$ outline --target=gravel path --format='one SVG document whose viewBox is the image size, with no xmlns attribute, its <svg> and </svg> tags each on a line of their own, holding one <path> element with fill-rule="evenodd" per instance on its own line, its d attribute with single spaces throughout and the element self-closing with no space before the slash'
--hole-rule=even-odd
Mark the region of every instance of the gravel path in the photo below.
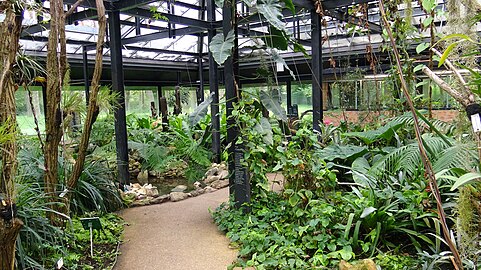
<svg viewBox="0 0 481 270">
<path fill-rule="evenodd" d="M 121 214 L 130 225 L 125 228 L 124 242 L 120 248 L 121 254 L 114 270 L 201 270 L 205 269 L 212 270 L 219 270 L 224 269 L 235 260 L 237 251 L 229 248 L 229 241 L 216 227 L 208 210 L 213 210 L 221 203 L 228 200 L 228 187 L 215 192 L 201 195 L 178 202 L 171 202 L 155 205 L 126 209 Z"/>
</svg>

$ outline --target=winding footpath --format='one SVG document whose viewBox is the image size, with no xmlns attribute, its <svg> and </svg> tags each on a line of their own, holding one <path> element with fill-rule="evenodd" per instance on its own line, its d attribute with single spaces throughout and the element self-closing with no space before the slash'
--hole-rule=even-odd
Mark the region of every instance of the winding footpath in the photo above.
<svg viewBox="0 0 481 270">
<path fill-rule="evenodd" d="M 211 217 L 209 209 L 213 210 L 223 202 L 228 200 L 228 187 L 220 190 L 177 202 L 171 202 L 127 209 L 122 211 L 121 215 L 129 225 L 125 227 L 124 242 L 120 247 L 120 255 L 114 270 L 223 270 L 235 260 L 237 251 L 229 248 L 229 240 L 218 230 Z"/>
</svg>

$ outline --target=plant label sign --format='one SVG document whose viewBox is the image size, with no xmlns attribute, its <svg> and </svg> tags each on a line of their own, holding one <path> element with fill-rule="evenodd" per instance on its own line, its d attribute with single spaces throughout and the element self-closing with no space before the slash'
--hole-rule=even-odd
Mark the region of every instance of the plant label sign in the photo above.
<svg viewBox="0 0 481 270">
<path fill-rule="evenodd" d="M 242 205 L 242 204 L 250 201 L 250 186 L 248 170 L 241 163 L 244 156 L 244 150 L 236 147 L 234 157 L 235 162 L 233 187 L 234 189 L 234 195 L 237 207 Z"/>
<path fill-rule="evenodd" d="M 476 113 L 478 114 L 475 114 L 471 115 L 471 121 L 473 129 L 474 132 L 478 132 L 481 131 L 481 121 L 480 114 Z"/>
</svg>

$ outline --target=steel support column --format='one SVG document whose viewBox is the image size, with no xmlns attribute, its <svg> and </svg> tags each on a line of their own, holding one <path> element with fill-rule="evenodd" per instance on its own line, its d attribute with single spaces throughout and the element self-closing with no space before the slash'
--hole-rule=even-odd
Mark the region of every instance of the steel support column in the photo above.
<svg viewBox="0 0 481 270">
<path fill-rule="evenodd" d="M 315 9 L 311 9 L 311 32 L 312 64 L 312 97 L 313 119 L 313 130 L 320 132 L 320 124 L 323 120 L 323 107 L 322 84 L 322 46 L 321 23 L 321 17 L 317 14 Z"/>
<path fill-rule="evenodd" d="M 220 126 L 219 105 L 218 72 L 218 68 L 217 64 L 214 59 L 211 52 L 209 50 L 209 82 L 210 94 L 212 95 L 211 112 L 212 136 L 212 142 L 213 162 L 220 163 L 221 150 L 220 145 L 221 145 L 220 138 Z M 216 9 L 214 0 L 207 0 L 207 13 L 208 21 L 211 23 L 215 22 L 215 9 Z M 216 33 L 215 29 L 212 24 L 208 31 L 208 38 L 209 44 Z"/>
<path fill-rule="evenodd" d="M 161 99 L 163 96 L 162 86 L 160 85 L 158 85 L 157 88 L 157 93 L 159 108 L 159 117 L 161 114 L 161 108 L 160 103 L 161 105 Z"/>
<path fill-rule="evenodd" d="M 90 91 L 89 73 L 88 70 L 88 59 L 87 50 L 86 46 L 82 46 L 83 60 L 83 71 L 85 90 L 86 103 L 87 107 L 89 103 Z"/>
<path fill-rule="evenodd" d="M 241 206 L 245 203 L 250 201 L 250 191 L 249 174 L 246 168 L 242 166 L 241 162 L 244 155 L 244 150 L 242 146 L 236 144 L 239 130 L 238 129 L 238 125 L 232 116 L 233 106 L 238 100 L 238 90 L 236 86 L 236 80 L 237 78 L 235 72 L 238 59 L 236 59 L 236 53 L 237 47 L 224 63 L 224 76 L 226 99 L 227 134 L 227 145 L 230 145 L 228 152 L 228 164 L 230 176 L 229 186 L 230 190 L 230 193 L 234 195 L 234 200 L 237 207 Z M 230 31 L 234 30 L 235 35 L 235 39 L 237 39 L 236 20 L 234 15 L 236 6 L 234 0 L 225 0 L 223 10 L 223 30 L 224 36 L 227 36 Z"/>
<path fill-rule="evenodd" d="M 118 94 L 118 105 L 114 108 L 115 126 L 116 145 L 117 153 L 118 180 L 121 187 L 130 182 L 129 178 L 128 163 L 129 165 L 127 138 L 126 119 L 125 102 L 124 79 L 122 55 L 120 23 L 120 13 L 117 9 L 109 12 L 108 16 L 109 22 L 110 37 L 111 61 L 112 85 L 112 91 L 117 92 Z"/>
</svg>

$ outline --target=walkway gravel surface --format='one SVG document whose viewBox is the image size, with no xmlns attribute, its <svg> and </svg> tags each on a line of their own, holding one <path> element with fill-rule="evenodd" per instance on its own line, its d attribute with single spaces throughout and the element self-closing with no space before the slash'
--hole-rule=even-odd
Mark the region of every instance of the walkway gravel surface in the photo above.
<svg viewBox="0 0 481 270">
<path fill-rule="evenodd" d="M 126 209 L 120 214 L 130 225 L 125 227 L 124 243 L 120 247 L 121 254 L 114 270 L 201 270 L 205 269 L 212 270 L 223 270 L 235 260 L 237 251 L 229 248 L 229 241 L 216 227 L 208 210 L 213 210 L 221 203 L 228 200 L 228 187 L 214 192 L 187 199 L 179 202 L 171 202 L 155 205 Z"/>
</svg>

